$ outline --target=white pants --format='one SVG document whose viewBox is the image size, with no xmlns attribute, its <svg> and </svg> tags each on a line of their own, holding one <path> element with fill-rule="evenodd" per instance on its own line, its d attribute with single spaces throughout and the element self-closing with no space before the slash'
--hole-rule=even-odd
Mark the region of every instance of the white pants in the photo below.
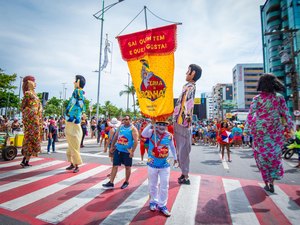
<svg viewBox="0 0 300 225">
<path fill-rule="evenodd" d="M 161 207 L 166 206 L 168 198 L 169 181 L 170 171 L 170 167 L 166 168 L 162 168 L 158 169 L 159 168 L 153 168 L 149 166 L 148 167 L 148 178 L 150 199 L 150 203 L 157 203 L 159 207 Z M 158 177 L 160 181 L 158 186 Z"/>
</svg>

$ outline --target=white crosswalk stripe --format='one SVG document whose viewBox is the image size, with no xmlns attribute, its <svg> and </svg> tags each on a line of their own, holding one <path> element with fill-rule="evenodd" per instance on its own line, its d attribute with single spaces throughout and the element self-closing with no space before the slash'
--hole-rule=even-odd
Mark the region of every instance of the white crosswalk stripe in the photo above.
<svg viewBox="0 0 300 225">
<path fill-rule="evenodd" d="M 147 201 L 149 197 L 148 192 L 148 179 L 141 184 L 141 186 L 132 194 L 118 207 L 101 223 L 102 225 L 121 224 L 129 224 L 132 220 L 138 213 Z"/>
<path fill-rule="evenodd" d="M 62 163 L 64 161 L 54 160 L 56 161 L 52 161 L 38 165 L 31 167 L 26 168 L 22 168 L 14 170 L 0 174 L 0 179 L 7 178 L 5 177 L 10 177 L 16 175 L 17 175 L 34 171 L 38 171 L 40 169 L 46 168 L 52 166 Z"/>
<path fill-rule="evenodd" d="M 197 209 L 198 198 L 200 186 L 201 178 L 202 177 L 191 175 L 190 174 L 189 178 L 191 182 L 190 186 L 186 185 L 182 185 L 181 184 L 180 189 L 171 211 L 172 215 L 167 221 L 166 223 L 167 225 L 178 224 L 193 224 L 195 219 L 194 220 Z M 188 203 L 188 206 L 189 210 L 185 213 L 184 214 L 180 213 L 180 214 L 177 212 L 181 212 L 186 211 L 185 209 L 187 205 L 183 203 Z M 194 191 L 189 191 L 192 189 Z"/>
<path fill-rule="evenodd" d="M 270 193 L 267 193 L 272 200 L 277 206 L 284 214 L 289 220 L 292 224 L 298 224 L 300 220 L 300 207 L 293 201 L 283 192 L 279 186 L 276 185 L 274 186 L 275 192 L 274 194 Z M 264 187 L 264 184 L 260 184 L 261 187 Z"/>
<path fill-rule="evenodd" d="M 255 214 L 252 209 L 248 200 L 244 192 L 243 191 L 239 181 L 235 180 L 227 179 L 222 178 L 226 195 L 227 196 L 228 204 L 233 224 L 248 225 L 258 225 L 260 224 Z"/>
<path fill-rule="evenodd" d="M 46 187 L 37 191 L 31 193 L 20 197 L 10 201 L 4 203 L 0 205 L 0 207 L 11 210 L 16 210 L 24 206 L 34 202 L 50 195 L 69 186 L 78 182 L 83 179 L 87 178 L 109 168 L 108 166 L 100 166 L 95 168 L 79 174 L 65 180 L 52 185 Z"/>
<path fill-rule="evenodd" d="M 7 163 L 3 164 L 0 164 L 0 168 L 10 167 L 11 166 L 15 166 L 20 164 L 20 161 L 15 161 Z M 33 158 L 29 161 L 31 162 L 35 162 L 43 159 L 41 158 Z"/>
<path fill-rule="evenodd" d="M 59 173 L 61 173 L 65 171 L 65 166 L 58 169 L 53 170 L 43 173 L 38 176 L 34 176 L 29 178 L 22 179 L 17 181 L 8 183 L 0 186 L 0 193 L 11 189 L 15 188 L 31 183 L 47 178 Z"/>
<path fill-rule="evenodd" d="M 102 184 L 103 184 L 108 181 L 103 181 L 95 185 L 76 196 L 71 199 L 68 200 L 54 208 L 42 214 L 35 217 L 44 221 L 56 224 L 62 221 L 68 216 L 86 204 L 105 191 L 106 190 L 102 188 Z M 115 182 L 118 182 L 124 179 L 125 175 L 124 171 L 120 171 L 120 175 L 115 179 Z"/>
</svg>

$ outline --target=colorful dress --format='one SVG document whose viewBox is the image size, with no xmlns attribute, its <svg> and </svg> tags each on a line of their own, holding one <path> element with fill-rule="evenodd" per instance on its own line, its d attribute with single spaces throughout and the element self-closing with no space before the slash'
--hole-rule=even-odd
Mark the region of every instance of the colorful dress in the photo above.
<svg viewBox="0 0 300 225">
<path fill-rule="evenodd" d="M 288 111 L 285 101 L 283 96 L 279 94 L 262 92 L 262 93 L 254 97 L 250 108 L 245 127 L 244 132 L 250 131 L 253 137 L 253 144 L 254 156 L 257 166 L 259 169 L 265 182 L 271 182 L 275 179 L 280 179 L 284 173 L 281 157 L 281 150 L 284 143 L 284 135 L 285 125 L 289 129 L 293 128 L 293 123 Z M 282 124 L 284 120 L 287 124 Z"/>
<path fill-rule="evenodd" d="M 41 143 L 43 132 L 42 108 L 42 106 L 38 97 L 34 92 L 28 91 L 26 91 L 24 96 L 22 100 L 22 118 L 24 129 L 24 137 L 23 144 L 22 148 L 24 157 L 25 156 L 37 156 L 41 149 Z"/>
</svg>

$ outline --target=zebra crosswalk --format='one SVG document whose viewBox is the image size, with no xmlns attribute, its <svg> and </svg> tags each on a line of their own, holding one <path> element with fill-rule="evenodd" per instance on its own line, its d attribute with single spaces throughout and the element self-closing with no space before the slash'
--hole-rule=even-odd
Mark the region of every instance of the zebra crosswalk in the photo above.
<svg viewBox="0 0 300 225">
<path fill-rule="evenodd" d="M 81 166 L 79 174 L 64 170 L 68 166 L 67 162 L 53 159 L 40 157 L 32 160 L 33 167 L 23 168 L 19 167 L 20 159 L 16 159 L 11 162 L 0 162 L 0 215 L 4 215 L 26 223 L 35 225 L 44 224 L 72 224 L 76 225 L 93 224 L 181 224 L 266 224 L 298 224 L 300 220 L 300 185 L 276 184 L 274 194 L 264 192 L 262 181 L 239 179 L 201 174 L 190 174 L 191 185 L 177 185 L 177 178 L 180 174 L 175 171 L 171 171 L 169 192 L 168 207 L 173 215 L 168 219 L 158 212 L 151 212 L 148 208 L 149 202 L 147 172 L 146 167 L 133 167 L 129 185 L 125 190 L 119 189 L 125 178 L 125 170 L 120 168 L 116 178 L 114 190 L 104 190 L 101 185 L 107 182 L 107 175 L 110 171 L 110 166 L 89 163 Z M 0 220 L 0 224 L 5 224 Z"/>
</svg>

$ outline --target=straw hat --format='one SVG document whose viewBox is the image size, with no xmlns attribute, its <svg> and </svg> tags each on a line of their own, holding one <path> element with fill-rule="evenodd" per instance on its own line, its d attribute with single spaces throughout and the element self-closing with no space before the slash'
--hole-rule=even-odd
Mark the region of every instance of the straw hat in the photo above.
<svg viewBox="0 0 300 225">
<path fill-rule="evenodd" d="M 122 123 L 115 118 L 112 118 L 111 121 L 108 122 L 109 126 L 117 128 L 117 126 L 118 128 L 121 124 Z"/>
</svg>

